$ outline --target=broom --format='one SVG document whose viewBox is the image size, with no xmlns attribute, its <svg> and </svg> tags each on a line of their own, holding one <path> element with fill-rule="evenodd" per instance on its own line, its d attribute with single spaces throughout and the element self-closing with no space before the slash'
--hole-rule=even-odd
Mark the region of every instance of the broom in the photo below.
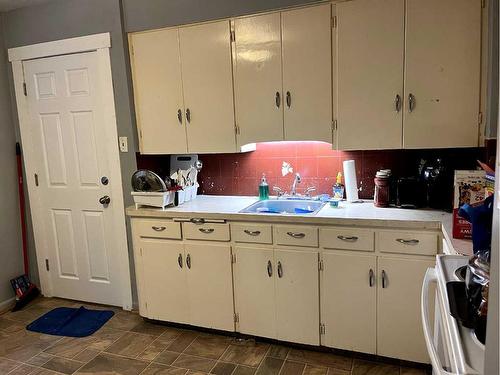
<svg viewBox="0 0 500 375">
<path fill-rule="evenodd" d="M 16 295 L 16 303 L 12 311 L 16 311 L 21 309 L 38 296 L 40 292 L 36 285 L 31 282 L 28 275 L 29 273 L 29 266 L 27 244 L 27 236 L 25 214 L 25 207 L 24 186 L 22 162 L 21 148 L 19 143 L 16 143 L 16 155 L 17 163 L 18 183 L 20 210 L 22 238 L 22 243 L 24 266 L 24 274 L 11 280 L 10 279 L 11 285 Z"/>
</svg>

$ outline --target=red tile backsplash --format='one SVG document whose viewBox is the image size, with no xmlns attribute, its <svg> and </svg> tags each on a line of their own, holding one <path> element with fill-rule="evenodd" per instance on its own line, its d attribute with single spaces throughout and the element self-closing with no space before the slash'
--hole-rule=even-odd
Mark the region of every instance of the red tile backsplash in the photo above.
<svg viewBox="0 0 500 375">
<path fill-rule="evenodd" d="M 298 185 L 298 192 L 303 192 L 307 187 L 315 186 L 318 193 L 331 193 L 337 172 L 342 170 L 342 161 L 354 159 L 356 163 L 358 182 L 360 189 L 360 198 L 372 200 L 374 187 L 373 180 L 376 170 L 390 168 L 397 177 L 416 175 L 419 159 L 432 160 L 439 157 L 444 160 L 450 171 L 457 169 L 476 169 L 476 159 L 488 161 L 495 146 L 490 143 L 487 148 L 415 150 L 352 151 L 346 152 L 332 150 L 331 145 L 323 142 L 271 142 L 256 144 L 256 151 L 244 153 L 224 154 L 203 154 L 198 156 L 205 164 L 199 176 L 200 194 L 223 195 L 258 195 L 258 187 L 262 174 L 265 173 L 270 187 L 277 186 L 288 192 L 293 181 L 293 175 L 281 176 L 281 164 L 285 161 L 291 164 L 294 172 L 301 173 L 302 183 Z M 167 169 L 169 157 L 137 155 L 138 168 L 150 168 L 158 172 Z"/>
</svg>

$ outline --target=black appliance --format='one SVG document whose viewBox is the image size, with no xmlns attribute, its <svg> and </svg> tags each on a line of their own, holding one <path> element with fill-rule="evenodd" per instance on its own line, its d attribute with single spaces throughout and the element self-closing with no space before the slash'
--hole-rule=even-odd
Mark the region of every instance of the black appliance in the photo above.
<svg viewBox="0 0 500 375">
<path fill-rule="evenodd" d="M 425 206 L 430 208 L 448 210 L 452 209 L 453 186 L 452 182 L 451 171 L 447 169 L 442 158 L 436 158 L 435 160 L 429 161 L 422 161 L 419 167 L 420 177 L 421 180 L 425 186 L 426 194 L 426 202 Z"/>
<path fill-rule="evenodd" d="M 402 177 L 397 180 L 396 185 L 396 206 L 402 208 L 407 208 L 411 209 L 425 207 L 426 203 L 426 195 L 425 184 L 417 177 Z"/>
</svg>

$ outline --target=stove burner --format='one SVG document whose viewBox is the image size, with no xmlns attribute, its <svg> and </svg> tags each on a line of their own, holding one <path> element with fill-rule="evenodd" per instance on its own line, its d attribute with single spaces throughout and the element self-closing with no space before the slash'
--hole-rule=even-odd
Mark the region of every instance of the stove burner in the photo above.
<svg viewBox="0 0 500 375">
<path fill-rule="evenodd" d="M 466 276 L 467 266 L 461 266 L 455 270 L 455 274 L 457 278 L 461 281 L 465 281 Z"/>
</svg>

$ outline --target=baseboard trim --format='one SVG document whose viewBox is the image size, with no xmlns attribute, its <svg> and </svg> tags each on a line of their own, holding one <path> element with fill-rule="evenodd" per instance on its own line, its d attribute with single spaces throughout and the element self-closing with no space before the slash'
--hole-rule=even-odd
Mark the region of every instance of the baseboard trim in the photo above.
<svg viewBox="0 0 500 375">
<path fill-rule="evenodd" d="M 9 310 L 14 306 L 15 302 L 15 297 L 12 298 L 1 302 L 0 303 L 0 314 Z"/>
</svg>

